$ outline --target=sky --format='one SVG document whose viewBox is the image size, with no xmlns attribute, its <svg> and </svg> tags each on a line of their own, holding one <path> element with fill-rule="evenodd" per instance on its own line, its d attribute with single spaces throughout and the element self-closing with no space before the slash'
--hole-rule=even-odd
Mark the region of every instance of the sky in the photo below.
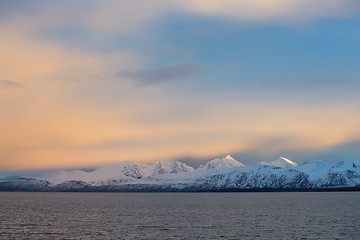
<svg viewBox="0 0 360 240">
<path fill-rule="evenodd" d="M 147 163 L 175 159 L 196 164 L 207 159 L 230 154 L 243 163 L 250 164 L 283 156 L 300 163 L 310 159 L 331 160 L 360 159 L 360 2 L 356 0 L 166 0 L 47 1 L 43 0 L 24 1 L 1 0 L 0 7 L 0 171 L 20 171 L 52 169 L 94 168 L 116 160 L 129 160 Z"/>
</svg>

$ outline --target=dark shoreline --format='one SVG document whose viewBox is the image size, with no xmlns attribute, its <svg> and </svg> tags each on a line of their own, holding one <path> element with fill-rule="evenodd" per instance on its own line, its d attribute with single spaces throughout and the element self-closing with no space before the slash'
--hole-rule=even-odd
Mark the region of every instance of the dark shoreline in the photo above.
<svg viewBox="0 0 360 240">
<path fill-rule="evenodd" d="M 210 189 L 204 190 L 197 189 L 199 190 L 193 189 L 150 189 L 138 189 L 134 190 L 114 189 L 95 188 L 93 189 L 79 189 L 57 190 L 53 189 L 45 190 L 17 189 L 13 188 L 8 188 L 0 189 L 0 192 L 76 192 L 81 193 L 79 192 L 98 193 L 121 193 L 119 192 L 128 193 L 177 193 L 175 192 L 182 193 L 188 193 L 215 192 L 213 193 L 220 192 L 280 192 L 347 192 L 360 191 L 360 187 L 345 187 L 343 188 L 287 188 L 273 189 L 269 188 L 251 189 Z"/>
</svg>

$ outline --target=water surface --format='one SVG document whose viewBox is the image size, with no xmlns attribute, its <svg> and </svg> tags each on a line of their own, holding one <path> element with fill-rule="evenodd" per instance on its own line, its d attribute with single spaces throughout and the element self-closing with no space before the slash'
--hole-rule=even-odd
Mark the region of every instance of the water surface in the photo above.
<svg viewBox="0 0 360 240">
<path fill-rule="evenodd" d="M 360 192 L 282 193 L 7 193 L 1 192 L 0 197 L 0 239 L 360 239 Z"/>
</svg>

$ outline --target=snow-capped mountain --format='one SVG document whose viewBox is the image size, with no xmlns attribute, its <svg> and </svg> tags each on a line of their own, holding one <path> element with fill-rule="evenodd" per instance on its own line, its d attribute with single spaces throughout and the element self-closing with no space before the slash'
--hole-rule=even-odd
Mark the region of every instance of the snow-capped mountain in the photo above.
<svg viewBox="0 0 360 240">
<path fill-rule="evenodd" d="M 66 171 L 60 170 L 49 173 L 39 178 L 48 181 L 52 183 L 60 183 L 72 180 L 77 181 L 82 181 L 94 184 L 95 183 L 102 184 L 107 183 L 113 181 L 119 181 L 123 182 L 130 181 L 134 179 L 138 179 L 147 174 L 145 170 L 148 166 L 144 164 L 135 163 L 130 161 L 117 161 L 105 165 L 97 169 L 92 172 L 86 172 L 78 170 L 70 171 Z"/>
<path fill-rule="evenodd" d="M 49 173 L 41 177 L 41 179 L 57 184 L 60 183 L 73 180 L 76 181 L 83 181 L 92 184 L 100 185 L 105 184 L 110 184 L 133 181 L 133 180 L 145 178 L 161 174 L 168 173 L 176 173 L 192 171 L 195 169 L 185 164 L 178 161 L 174 161 L 158 162 L 152 165 L 137 163 L 130 161 L 116 161 L 105 165 L 97 169 L 92 172 L 86 172 L 78 170 L 70 171 L 66 171 L 60 170 Z"/>
<path fill-rule="evenodd" d="M 334 162 L 310 161 L 298 166 L 286 167 L 272 166 L 268 164 L 250 166 L 223 168 L 211 168 L 195 170 L 183 163 L 175 161 L 157 163 L 152 165 L 140 164 L 129 161 L 121 161 L 108 164 L 89 173 L 81 171 L 58 171 L 38 179 L 27 179 L 23 178 L 4 182 L 0 182 L 0 191 L 7 191 L 129 191 L 238 191 L 271 189 L 276 190 L 297 189 L 326 189 L 353 188 L 360 189 L 360 161 L 354 160 L 348 160 Z"/>
<path fill-rule="evenodd" d="M 203 190 L 223 190 L 230 189 L 234 190 L 259 189 L 304 189 L 335 188 L 360 187 L 360 161 L 348 160 L 347 161 L 329 162 L 316 161 L 308 162 L 303 165 L 289 168 L 282 168 L 265 165 L 259 165 L 243 167 L 225 168 L 194 171 L 189 173 L 177 174 L 177 176 L 163 175 L 157 177 L 156 182 L 166 186 L 170 186 L 176 189 L 184 189 L 200 191 Z"/>
<path fill-rule="evenodd" d="M 177 173 L 193 171 L 195 169 L 189 166 L 184 163 L 177 161 L 172 160 L 172 161 L 161 162 L 157 162 L 149 167 L 150 173 L 149 177 L 150 176 L 157 175 L 167 173 Z"/>
<path fill-rule="evenodd" d="M 347 186 L 354 186 L 360 184 L 360 161 L 348 160 L 344 161 L 332 162 L 327 162 L 316 160 L 318 161 L 311 161 L 305 162 L 303 165 L 292 168 L 295 170 L 300 171 L 307 175 L 309 182 L 313 183 L 317 187 L 324 187 Z"/>
<path fill-rule="evenodd" d="M 221 168 L 225 168 L 240 167 L 245 166 L 244 164 L 236 160 L 229 155 L 225 156 L 227 157 L 221 158 L 216 158 L 210 161 L 203 165 L 199 165 L 201 166 L 197 169 L 206 169 Z"/>
<path fill-rule="evenodd" d="M 277 167 L 284 168 L 288 168 L 296 166 L 298 166 L 298 164 L 297 163 L 290 160 L 286 158 L 282 157 L 280 157 L 280 158 L 274 161 L 270 162 L 260 162 L 257 164 L 262 165 L 267 165 Z"/>
</svg>

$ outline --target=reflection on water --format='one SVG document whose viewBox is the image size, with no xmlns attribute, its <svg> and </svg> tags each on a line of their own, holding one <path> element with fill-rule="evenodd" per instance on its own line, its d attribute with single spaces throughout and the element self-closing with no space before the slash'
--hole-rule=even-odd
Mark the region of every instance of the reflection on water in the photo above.
<svg viewBox="0 0 360 240">
<path fill-rule="evenodd" d="M 336 192 L 328 193 L 321 193 L 0 193 L 0 239 L 360 239 L 360 192 Z"/>
</svg>

